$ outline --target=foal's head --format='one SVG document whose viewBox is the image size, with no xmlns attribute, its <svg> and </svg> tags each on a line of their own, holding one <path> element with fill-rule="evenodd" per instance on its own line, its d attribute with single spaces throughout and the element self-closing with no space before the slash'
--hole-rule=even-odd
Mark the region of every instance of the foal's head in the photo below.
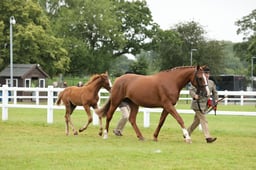
<svg viewBox="0 0 256 170">
<path fill-rule="evenodd" d="M 101 79 L 102 81 L 101 80 L 102 84 L 102 88 L 103 87 L 109 91 L 110 91 L 111 87 L 111 83 L 108 75 L 108 72 L 100 74 Z"/>
<path fill-rule="evenodd" d="M 205 74 L 204 69 L 204 68 L 208 66 L 201 66 L 203 67 L 197 66 L 196 69 L 193 81 L 191 83 L 197 88 L 199 92 L 202 91 L 206 91 L 208 97 L 209 95 L 210 97 L 210 91 L 208 85 L 208 80 Z"/>
</svg>

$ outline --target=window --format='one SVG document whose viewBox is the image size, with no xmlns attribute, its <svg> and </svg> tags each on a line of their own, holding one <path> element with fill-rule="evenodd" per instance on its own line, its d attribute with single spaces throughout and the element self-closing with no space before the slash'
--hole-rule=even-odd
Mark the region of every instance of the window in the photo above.
<svg viewBox="0 0 256 170">
<path fill-rule="evenodd" d="M 18 79 L 13 79 L 13 87 L 18 87 Z M 10 79 L 6 79 L 6 83 L 10 88 L 11 84 L 10 81 L 11 83 Z"/>
<path fill-rule="evenodd" d="M 45 79 L 39 79 L 39 87 L 44 88 L 45 86 Z"/>
<path fill-rule="evenodd" d="M 31 87 L 31 79 L 25 79 L 25 87 L 29 87 L 27 88 Z"/>
</svg>

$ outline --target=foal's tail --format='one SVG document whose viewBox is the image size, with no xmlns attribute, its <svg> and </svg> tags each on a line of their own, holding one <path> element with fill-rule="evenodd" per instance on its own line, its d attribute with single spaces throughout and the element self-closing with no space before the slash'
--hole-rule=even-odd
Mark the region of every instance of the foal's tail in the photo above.
<svg viewBox="0 0 256 170">
<path fill-rule="evenodd" d="M 110 97 L 105 104 L 100 108 L 95 110 L 95 113 L 100 117 L 105 117 L 107 113 L 108 109 L 109 110 L 111 100 L 110 102 Z"/>
<path fill-rule="evenodd" d="M 58 95 L 58 98 L 56 102 L 57 105 L 60 105 L 62 100 L 63 92 L 62 90 Z"/>
</svg>

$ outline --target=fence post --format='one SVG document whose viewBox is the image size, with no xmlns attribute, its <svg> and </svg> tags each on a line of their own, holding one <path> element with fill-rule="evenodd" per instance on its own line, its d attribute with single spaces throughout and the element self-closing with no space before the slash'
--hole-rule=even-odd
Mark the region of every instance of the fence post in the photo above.
<svg viewBox="0 0 256 170">
<path fill-rule="evenodd" d="M 39 101 L 40 101 L 39 97 L 40 99 L 39 90 L 38 88 L 34 88 L 35 90 L 35 94 L 36 100 L 35 98 L 36 104 L 37 105 L 39 105 Z"/>
<path fill-rule="evenodd" d="M 225 90 L 224 92 L 225 92 L 224 98 L 225 96 L 224 103 L 226 106 L 228 103 L 228 97 L 227 92 L 229 91 Z"/>
<path fill-rule="evenodd" d="M 53 123 L 53 86 L 48 86 L 47 95 L 48 95 L 47 104 L 47 123 Z"/>
<path fill-rule="evenodd" d="M 144 127 L 150 127 L 150 113 L 148 109 L 144 108 L 143 110 L 144 114 Z"/>
<path fill-rule="evenodd" d="M 97 115 L 93 109 L 93 125 L 99 125 L 99 119 Z"/>
<path fill-rule="evenodd" d="M 241 93 L 240 100 L 240 105 L 243 106 L 244 104 L 244 92 L 242 90 L 241 92 L 240 95 Z"/>
<path fill-rule="evenodd" d="M 2 119 L 3 121 L 8 120 L 8 105 L 7 107 L 9 98 L 8 95 L 8 87 L 7 85 L 3 85 L 2 92 L 2 106 L 3 104 L 2 109 Z"/>
</svg>

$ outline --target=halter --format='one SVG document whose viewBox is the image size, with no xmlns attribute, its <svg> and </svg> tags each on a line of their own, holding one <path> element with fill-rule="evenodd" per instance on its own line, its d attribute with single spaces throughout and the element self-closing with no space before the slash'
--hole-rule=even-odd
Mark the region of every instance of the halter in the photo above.
<svg viewBox="0 0 256 170">
<path fill-rule="evenodd" d="M 206 83 L 205 85 L 200 85 L 199 82 L 199 78 L 197 76 L 198 70 L 195 71 L 195 76 L 194 77 L 196 80 L 197 87 L 202 88 L 208 86 L 208 84 L 205 76 L 203 73 L 203 78 Z"/>
<path fill-rule="evenodd" d="M 198 76 L 197 78 L 198 68 L 195 72 L 195 76 L 194 77 L 196 80 L 197 87 L 195 88 L 197 89 L 196 94 L 199 95 L 200 95 L 201 91 L 201 89 L 202 89 L 208 86 L 208 83 L 204 74 L 203 73 L 203 78 L 206 84 L 204 85 L 200 85 L 199 80 Z M 197 100 L 197 104 L 200 112 L 203 113 L 203 112 L 200 106 L 199 100 L 197 98 L 196 102 Z"/>
</svg>

